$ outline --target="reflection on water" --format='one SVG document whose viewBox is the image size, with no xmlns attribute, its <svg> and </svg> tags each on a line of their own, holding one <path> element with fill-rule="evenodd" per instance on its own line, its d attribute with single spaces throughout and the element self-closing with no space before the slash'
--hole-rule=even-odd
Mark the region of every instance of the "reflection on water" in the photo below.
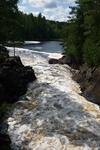
<svg viewBox="0 0 100 150">
<path fill-rule="evenodd" d="M 14 150 L 100 150 L 100 111 L 97 105 L 87 101 L 86 99 L 79 95 L 80 91 L 79 85 L 75 82 L 71 78 L 73 70 L 67 65 L 59 65 L 57 64 L 53 65 L 49 65 L 47 61 L 43 56 L 28 50 L 20 49 L 15 50 L 20 54 L 23 64 L 32 66 L 34 70 L 37 77 L 37 81 L 33 82 L 28 85 L 28 89 L 25 95 L 21 97 L 18 102 L 14 105 L 14 109 L 12 113 L 8 119 L 8 133 L 12 141 L 11 146 Z M 44 53 L 48 57 L 51 53 Z"/>
<path fill-rule="evenodd" d="M 32 50 L 35 51 L 33 50 L 37 51 L 36 50 L 43 52 L 56 53 L 62 53 L 62 46 L 59 44 L 62 42 L 56 41 L 43 41 L 41 42 L 36 44 L 32 44 L 31 42 L 31 44 L 27 44 L 23 46 L 23 48 Z"/>
</svg>

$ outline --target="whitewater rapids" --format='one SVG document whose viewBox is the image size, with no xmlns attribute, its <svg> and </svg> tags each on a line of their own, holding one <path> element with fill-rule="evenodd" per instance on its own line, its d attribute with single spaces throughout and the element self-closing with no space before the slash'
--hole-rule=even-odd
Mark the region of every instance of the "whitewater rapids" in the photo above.
<svg viewBox="0 0 100 150">
<path fill-rule="evenodd" d="M 36 81 L 29 84 L 26 94 L 20 98 L 18 102 L 14 104 L 14 108 L 7 121 L 8 125 L 8 133 L 11 139 L 11 147 L 15 150 L 100 150 L 100 111 L 99 106 L 88 101 L 83 97 L 81 96 L 81 92 L 79 86 L 76 82 L 72 80 L 72 72 L 74 71 L 69 66 L 56 64 L 52 65 L 48 64 L 47 59 L 50 57 L 60 57 L 60 54 L 41 53 L 41 55 L 38 54 L 38 52 L 34 52 L 22 49 L 16 49 L 16 52 L 18 52 L 24 65 L 28 65 L 32 66 L 35 72 L 37 79 Z"/>
</svg>

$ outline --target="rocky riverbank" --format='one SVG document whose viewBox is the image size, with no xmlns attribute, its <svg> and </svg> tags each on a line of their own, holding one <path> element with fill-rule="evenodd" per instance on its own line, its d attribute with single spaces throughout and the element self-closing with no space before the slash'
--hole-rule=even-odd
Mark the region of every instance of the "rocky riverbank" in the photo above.
<svg viewBox="0 0 100 150">
<path fill-rule="evenodd" d="M 18 97 L 22 95 L 26 92 L 27 86 L 28 83 L 36 79 L 34 72 L 35 71 L 31 68 L 33 67 L 28 66 L 24 66 L 21 61 L 20 58 L 21 57 L 16 56 L 14 57 L 10 57 L 4 61 L 5 62 L 0 63 L 0 90 L 1 88 L 0 93 L 0 104 L 5 101 L 8 102 L 15 102 L 18 98 Z"/>
<path fill-rule="evenodd" d="M 90 68 L 85 65 L 86 64 L 80 65 L 76 64 L 73 59 L 72 61 L 71 58 L 66 56 L 61 57 L 63 58 L 57 59 L 53 59 L 53 58 L 49 60 L 49 64 L 67 64 L 73 68 L 76 69 L 78 69 L 78 72 L 73 74 L 73 79 L 80 84 L 80 86 L 83 96 L 87 98 L 90 101 L 99 105 L 100 105 L 100 66 L 96 67 L 92 67 Z"/>
<path fill-rule="evenodd" d="M 20 96 L 24 95 L 27 89 L 27 84 L 30 82 L 35 80 L 36 79 L 33 68 L 29 66 L 24 66 L 21 61 L 20 58 L 21 57 L 16 56 L 14 57 L 10 57 L 6 59 L 5 60 L 0 62 L 0 122 L 2 121 L 2 117 L 3 117 L 5 111 L 3 110 L 2 105 L 5 103 L 13 103 L 18 100 L 19 96 Z M 9 145 L 11 141 L 10 142 L 9 136 L 5 135 L 4 135 L 0 133 L 0 149 L 3 150 L 10 150 L 10 149 Z"/>
<path fill-rule="evenodd" d="M 73 79 L 79 83 L 80 85 L 80 87 L 83 93 L 83 97 L 84 95 L 89 101 L 93 101 L 92 102 L 97 104 L 100 105 L 100 66 L 91 68 L 88 68 L 84 63 L 80 68 L 78 73 L 73 75 Z"/>
</svg>

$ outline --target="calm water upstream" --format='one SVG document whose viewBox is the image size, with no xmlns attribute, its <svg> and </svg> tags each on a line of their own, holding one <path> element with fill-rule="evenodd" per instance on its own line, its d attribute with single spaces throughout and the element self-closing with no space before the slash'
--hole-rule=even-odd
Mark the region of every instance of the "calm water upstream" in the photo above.
<svg viewBox="0 0 100 150">
<path fill-rule="evenodd" d="M 62 65 L 56 64 L 52 65 L 48 64 L 48 59 L 51 57 L 61 57 L 62 47 L 58 44 L 60 43 L 55 41 L 46 42 L 25 45 L 23 48 L 16 48 L 16 55 L 19 55 L 24 65 L 28 65 L 32 66 L 35 72 L 37 79 L 36 81 L 29 84 L 27 90 L 26 94 L 20 97 L 19 101 L 14 104 L 14 108 L 11 114 L 7 114 L 10 116 L 6 121 L 8 125 L 7 131 L 12 141 L 11 146 L 14 150 L 100 150 L 100 110 L 98 105 L 88 102 L 85 98 L 80 95 L 81 92 L 79 86 L 76 82 L 72 80 L 72 72 L 76 70 L 71 69 L 68 65 Z M 11 56 L 13 52 L 13 48 L 9 48 Z"/>
<path fill-rule="evenodd" d="M 24 46 L 23 47 L 27 49 L 29 49 L 35 51 L 43 52 L 50 53 L 61 53 L 62 51 L 62 46 L 58 44 L 62 43 L 58 41 L 44 41 L 39 43 L 38 42 L 35 44 L 27 44 Z"/>
</svg>

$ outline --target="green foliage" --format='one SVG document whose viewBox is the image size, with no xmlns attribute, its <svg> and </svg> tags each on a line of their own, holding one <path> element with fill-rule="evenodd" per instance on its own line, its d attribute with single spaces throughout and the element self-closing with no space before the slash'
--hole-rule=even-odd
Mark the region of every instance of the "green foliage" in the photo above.
<svg viewBox="0 0 100 150">
<path fill-rule="evenodd" d="M 94 40 L 90 38 L 87 38 L 84 43 L 83 48 L 83 56 L 84 60 L 88 66 L 96 66 L 100 65 L 100 45 L 97 45 L 95 41 L 94 43 Z"/>
<path fill-rule="evenodd" d="M 83 21 L 84 23 L 83 14 L 83 10 L 82 12 L 80 8 L 74 8 L 76 7 L 72 8 L 71 14 L 74 13 L 76 14 L 77 20 L 75 17 L 74 20 L 72 16 L 72 18 L 69 22 L 68 24 L 67 22 L 67 30 L 66 28 L 67 35 L 66 40 L 67 46 L 66 46 L 67 48 L 65 50 L 67 55 L 71 55 L 70 56 L 74 57 L 74 58 L 77 63 L 81 63 L 83 61 L 82 54 L 82 45 L 84 41 L 84 34 Z"/>
<path fill-rule="evenodd" d="M 67 55 L 69 55 L 73 56 L 76 61 L 80 63 L 84 62 L 83 61 L 89 66 L 95 66 L 100 65 L 100 1 L 98 0 L 92 1 L 94 0 L 78 0 L 76 1 L 77 5 L 76 7 L 69 7 L 72 9 L 70 13 L 72 16 L 70 20 L 69 21 L 70 25 L 69 27 L 67 23 L 66 33 L 67 31 L 68 35 L 66 36 L 66 40 L 65 40 L 67 44 L 66 47 L 67 47 L 65 50 Z"/>
<path fill-rule="evenodd" d="M 58 39 L 63 37 L 62 32 L 63 27 L 65 23 L 63 22 L 58 22 L 46 20 L 44 16 L 40 15 L 42 14 L 40 12 L 39 14 L 36 18 L 32 13 L 30 14 L 23 14 L 23 13 L 19 11 L 19 21 L 18 21 L 22 26 L 22 28 L 20 32 L 21 36 L 24 40 L 45 40 L 54 39 Z"/>
<path fill-rule="evenodd" d="M 18 0 L 0 0 L 0 43 L 3 43 L 8 40 L 11 39 L 11 32 L 16 28 L 17 24 L 17 11 L 18 13 L 17 4 Z"/>
<path fill-rule="evenodd" d="M 9 40 L 10 41 L 22 41 L 22 39 L 25 40 L 40 40 L 57 39 L 62 38 L 61 34 L 62 32 L 62 26 L 65 24 L 62 22 L 58 22 L 46 20 L 44 16 L 42 16 L 40 12 L 36 18 L 32 13 L 28 14 L 25 14 L 19 11 L 17 6 L 18 0 L 1 0 L 0 3 L 0 43 L 4 43 Z"/>
</svg>

